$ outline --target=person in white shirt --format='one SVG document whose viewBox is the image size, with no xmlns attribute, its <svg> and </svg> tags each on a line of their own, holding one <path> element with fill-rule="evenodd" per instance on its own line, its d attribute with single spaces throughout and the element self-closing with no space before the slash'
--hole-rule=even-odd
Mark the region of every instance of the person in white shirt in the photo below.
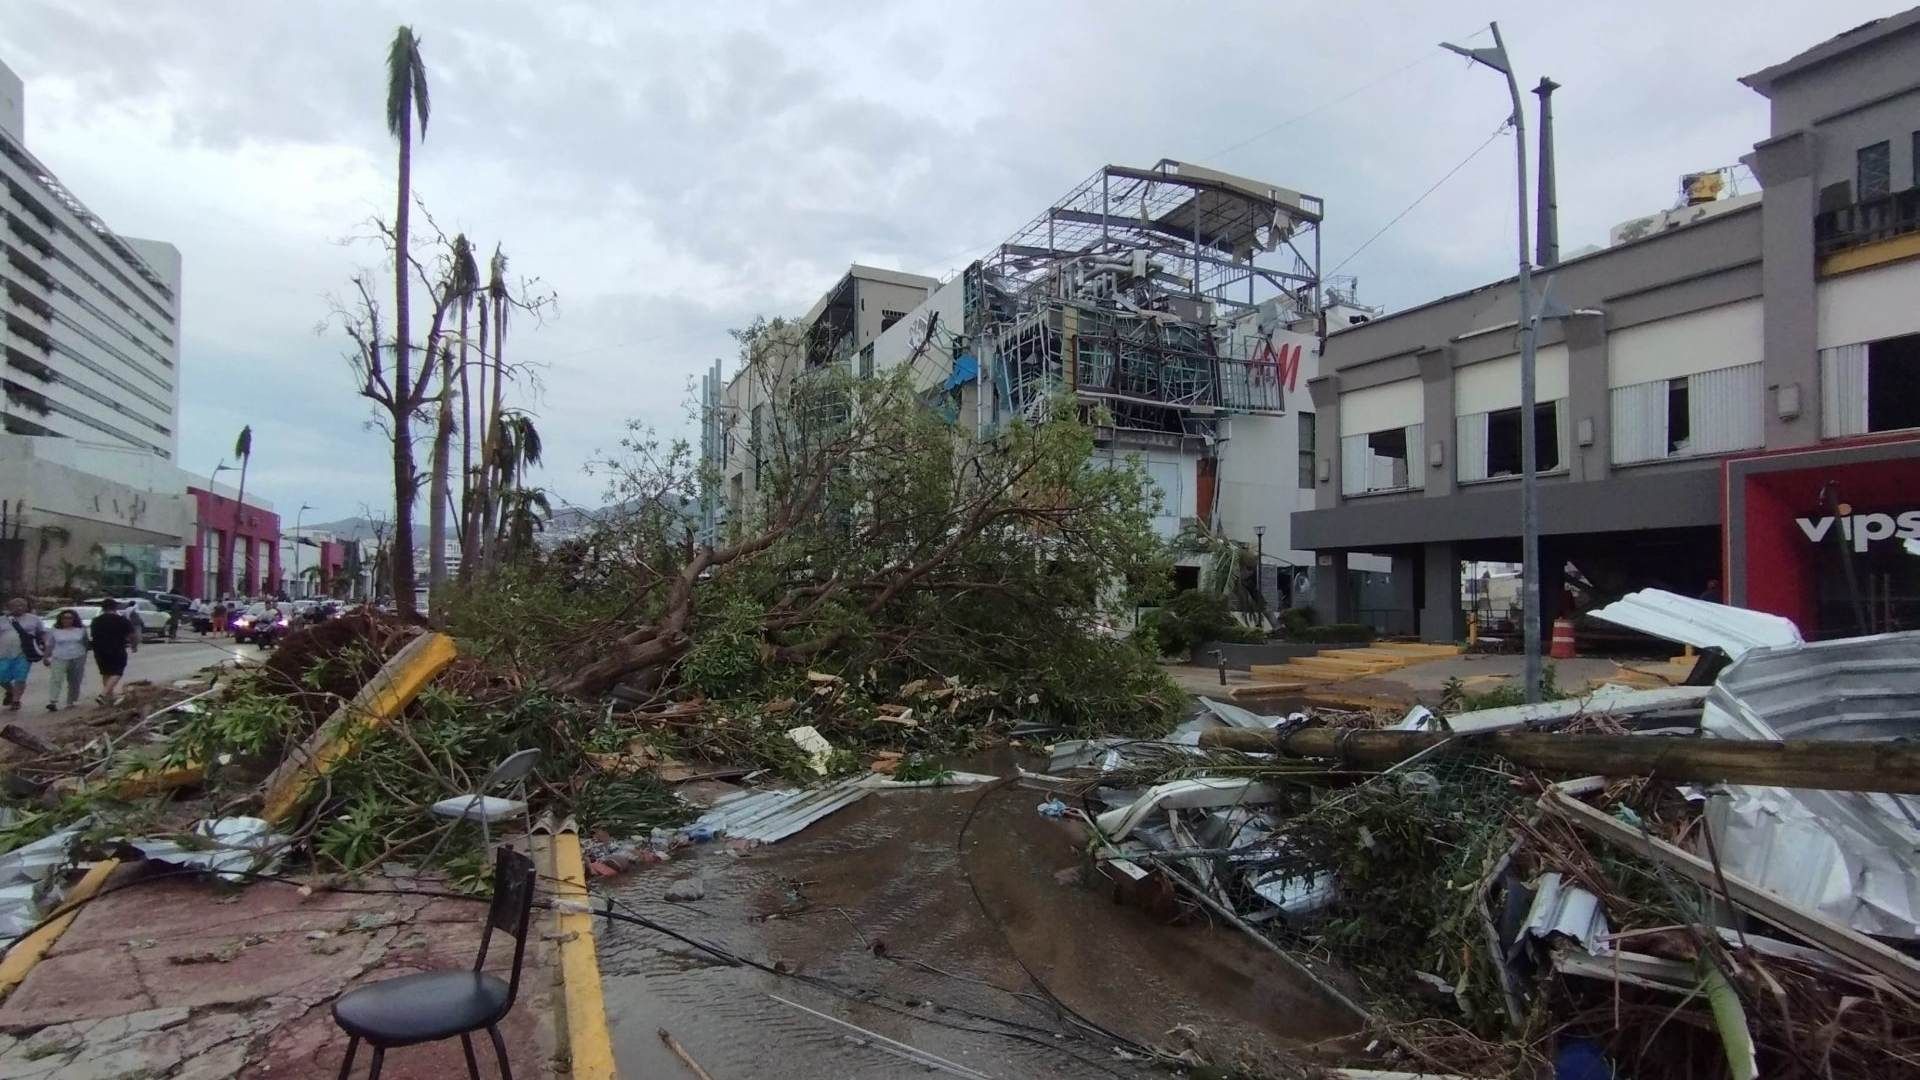
<svg viewBox="0 0 1920 1080">
<path fill-rule="evenodd" d="M 76 705 L 84 676 L 87 654 L 91 646 L 90 638 L 76 611 L 64 608 L 55 618 L 52 626 L 46 633 L 48 648 L 44 663 L 50 669 L 48 711 L 57 711 L 63 684 L 65 687 L 66 704 L 70 709 Z"/>
<path fill-rule="evenodd" d="M 29 603 L 25 598 L 16 597 L 9 601 L 5 625 L 0 625 L 0 686 L 4 686 L 4 708 L 9 711 L 18 711 L 21 707 L 31 663 L 44 655 L 44 627 L 40 619 L 31 612 Z"/>
</svg>

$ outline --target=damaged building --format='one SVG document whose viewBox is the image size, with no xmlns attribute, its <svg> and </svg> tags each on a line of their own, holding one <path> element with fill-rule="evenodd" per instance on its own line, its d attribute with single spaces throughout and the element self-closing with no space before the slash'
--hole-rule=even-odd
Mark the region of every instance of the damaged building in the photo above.
<svg viewBox="0 0 1920 1080">
<path fill-rule="evenodd" d="M 751 364 L 724 380 L 717 365 L 703 386 L 705 459 L 723 477 L 723 495 L 706 508 L 705 525 L 713 531 L 756 490 L 761 429 L 770 422 L 771 388 L 808 371 L 834 366 L 866 378 L 908 365 L 929 406 L 985 438 L 1013 420 L 1037 420 L 1064 401 L 1095 422 L 1097 451 L 1106 461 L 1138 460 L 1161 499 L 1154 530 L 1168 541 L 1195 527 L 1263 552 L 1260 594 L 1271 609 L 1305 601 L 1307 556 L 1290 540 L 1289 512 L 1310 497 L 1316 414 L 1300 390 L 1318 374 L 1325 325 L 1369 318 L 1345 290 L 1323 282 L 1320 271 L 1321 199 L 1284 187 L 1168 159 L 1147 168 L 1104 165 L 983 257 L 946 281 L 855 264 L 803 317 L 769 336 Z M 1355 561 L 1358 589 L 1377 589 L 1386 560 Z M 1180 583 L 1197 584 L 1200 558 L 1185 558 Z"/>
<path fill-rule="evenodd" d="M 1605 597 L 1653 586 L 1783 615 L 1813 638 L 1911 628 L 1920 617 L 1919 539 L 1920 383 L 1920 92 L 1910 74 L 1920 65 L 1920 8 L 1861 26 L 1741 80 L 1771 103 L 1771 129 L 1746 160 L 1763 190 L 1737 194 L 1712 173 L 1687 176 L 1680 207 L 1616 228 L 1611 246 L 1548 265 L 1552 300 L 1566 312 L 1541 322 L 1536 365 L 1543 618 L 1573 614 L 1565 584 Z M 1476 560 L 1515 562 L 1520 558 L 1518 287 L 1511 278 L 1331 333 L 1309 395 L 1317 412 L 1314 507 L 1294 515 L 1294 543 L 1317 553 L 1315 604 L 1325 621 L 1375 621 L 1440 642 L 1465 637 L 1460 568 Z M 1379 613 L 1349 587 L 1343 567 L 1357 552 L 1393 559 L 1391 611 Z"/>
</svg>

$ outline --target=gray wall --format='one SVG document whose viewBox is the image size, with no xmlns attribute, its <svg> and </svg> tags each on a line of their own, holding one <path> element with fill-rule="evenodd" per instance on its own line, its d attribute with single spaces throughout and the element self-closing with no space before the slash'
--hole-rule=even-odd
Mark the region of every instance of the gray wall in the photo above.
<svg viewBox="0 0 1920 1080">
<path fill-rule="evenodd" d="M 1460 488 L 1455 481 L 1454 374 L 1459 368 L 1516 351 L 1518 335 L 1511 329 L 1468 333 L 1516 321 L 1518 304 L 1516 284 L 1510 279 L 1330 335 L 1323 356 L 1323 376 L 1308 385 L 1317 414 L 1315 510 L 1295 515 L 1296 543 L 1303 548 L 1417 543 L 1428 540 L 1497 537 L 1516 533 L 1518 484 L 1497 483 Z M 1714 469 L 1713 463 L 1674 461 L 1617 470 L 1610 465 L 1607 333 L 1760 295 L 1765 285 L 1761 263 L 1763 202 L 1562 264 L 1551 272 L 1554 299 L 1575 310 L 1571 317 L 1542 324 L 1539 345 L 1566 344 L 1569 363 L 1568 474 L 1542 480 L 1547 487 L 1580 489 L 1542 502 L 1543 527 L 1548 533 L 1717 523 L 1718 498 L 1707 498 L 1708 513 L 1690 507 L 1648 516 L 1638 506 L 1646 480 L 1662 490 L 1679 483 L 1690 498 L 1702 491 L 1697 480 L 1660 479 Z M 1425 471 L 1425 490 L 1342 497 L 1340 483 L 1338 394 L 1409 377 L 1421 377 L 1427 424 L 1416 464 Z M 1805 306 L 1811 324 L 1811 218 L 1806 219 Z M 1617 490 L 1594 494 L 1584 490 L 1602 484 Z M 1817 406 L 1801 415 L 1817 425 Z M 1644 522 L 1633 527 L 1606 523 L 1626 520 Z M 1441 465 L 1430 464 L 1437 443 Z"/>
</svg>

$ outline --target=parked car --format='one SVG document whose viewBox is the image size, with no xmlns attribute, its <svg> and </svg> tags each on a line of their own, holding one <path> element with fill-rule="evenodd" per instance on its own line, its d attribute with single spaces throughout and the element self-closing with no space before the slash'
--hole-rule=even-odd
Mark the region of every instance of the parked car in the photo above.
<svg viewBox="0 0 1920 1080">
<path fill-rule="evenodd" d="M 119 599 L 120 613 L 125 617 L 137 621 L 141 629 L 143 640 L 164 638 L 171 618 L 168 611 L 158 606 L 150 599 L 136 597 Z"/>
<path fill-rule="evenodd" d="M 231 620 L 232 636 L 237 643 L 250 643 L 265 647 L 272 647 L 288 632 L 290 621 L 287 613 L 277 606 L 268 604 L 255 604 Z"/>
</svg>

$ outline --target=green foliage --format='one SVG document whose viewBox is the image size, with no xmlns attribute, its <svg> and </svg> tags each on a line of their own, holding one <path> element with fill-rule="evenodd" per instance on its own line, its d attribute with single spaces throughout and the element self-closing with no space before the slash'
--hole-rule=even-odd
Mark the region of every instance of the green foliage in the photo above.
<svg viewBox="0 0 1920 1080">
<path fill-rule="evenodd" d="M 1195 589 L 1175 593 L 1163 606 L 1144 615 L 1142 620 L 1151 630 L 1163 655 L 1186 656 L 1197 646 L 1209 641 L 1256 642 L 1267 640 L 1263 630 L 1242 625 L 1231 613 L 1225 595 L 1205 590 Z"/>
<path fill-rule="evenodd" d="M 750 595 L 734 593 L 706 603 L 693 643 L 681 665 L 681 678 L 688 687 L 709 697 L 727 697 L 761 688 L 768 674 L 760 658 L 761 626 L 766 613 L 764 607 Z"/>
<path fill-rule="evenodd" d="M 1410 999 L 1417 971 L 1433 974 L 1467 990 L 1471 1022 L 1484 1033 L 1497 1032 L 1506 1020 L 1475 904 L 1474 886 L 1510 840 L 1508 816 L 1528 810 L 1526 798 L 1503 772 L 1465 761 L 1449 764 L 1439 776 L 1431 769 L 1413 769 L 1332 794 L 1319 806 L 1288 819 L 1288 856 L 1303 868 L 1331 870 L 1339 883 L 1339 899 L 1316 928 L 1319 942 L 1388 1001 Z"/>
<path fill-rule="evenodd" d="M 1291 639 L 1300 640 L 1299 635 L 1309 630 L 1314 624 L 1314 611 L 1307 607 L 1293 607 L 1284 609 L 1279 614 L 1279 621 L 1285 636 Z"/>
<path fill-rule="evenodd" d="M 583 755 L 591 748 L 626 744 L 636 733 L 612 729 L 604 714 L 537 689 L 517 691 L 484 702 L 437 685 L 427 688 L 409 709 L 406 721 L 371 731 L 354 752 L 339 761 L 331 774 L 315 843 L 316 862 L 357 873 L 388 860 L 423 857 L 449 823 L 427 814 L 427 806 L 451 794 L 474 791 L 498 762 L 520 749 L 539 749 L 543 755 L 528 785 L 536 806 L 574 814 L 583 830 L 601 828 L 622 835 L 681 820 L 686 812 L 653 775 L 620 777 L 595 770 Z M 441 848 L 450 870 L 478 843 L 477 826 L 471 843 L 457 837 Z"/>
<path fill-rule="evenodd" d="M 277 751 L 282 745 L 304 733 L 305 720 L 291 697 L 273 692 L 257 678 L 238 678 L 230 693 L 196 704 L 200 707 L 180 710 L 162 760 L 170 766 L 198 763 L 213 767 L 231 758 L 255 756 Z"/>
<path fill-rule="evenodd" d="M 1457 676 L 1443 683 L 1440 710 L 1447 714 L 1513 706 L 1527 703 L 1525 689 L 1520 679 L 1514 678 L 1484 691 L 1468 691 Z M 1559 700 L 1572 696 L 1558 686 L 1555 665 L 1548 663 L 1542 667 L 1541 684 L 1541 701 Z"/>
</svg>

